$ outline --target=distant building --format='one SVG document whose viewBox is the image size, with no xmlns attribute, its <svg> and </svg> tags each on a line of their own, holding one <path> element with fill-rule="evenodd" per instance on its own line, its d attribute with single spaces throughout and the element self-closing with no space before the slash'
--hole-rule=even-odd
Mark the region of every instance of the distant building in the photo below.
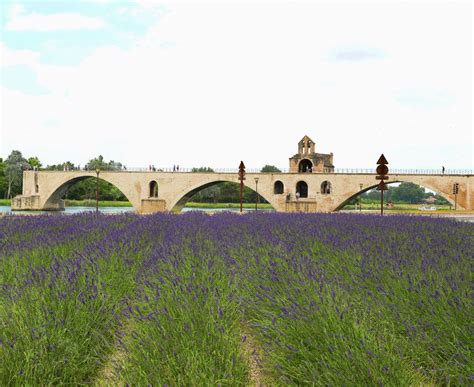
<svg viewBox="0 0 474 387">
<path fill-rule="evenodd" d="M 298 153 L 289 159 L 291 173 L 334 173 L 333 157 L 333 153 L 327 154 L 315 153 L 315 142 L 305 135 L 302 140 L 298 144 Z"/>
<path fill-rule="evenodd" d="M 431 196 L 428 197 L 422 200 L 426 203 L 429 204 L 433 204 L 438 200 L 435 197 Z"/>
</svg>

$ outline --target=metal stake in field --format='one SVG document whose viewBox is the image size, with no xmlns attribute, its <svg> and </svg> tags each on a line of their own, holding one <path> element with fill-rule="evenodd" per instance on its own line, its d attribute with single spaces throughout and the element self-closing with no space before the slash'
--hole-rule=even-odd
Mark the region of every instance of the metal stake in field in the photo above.
<svg viewBox="0 0 474 387">
<path fill-rule="evenodd" d="M 99 195 L 99 179 L 100 169 L 98 168 L 96 168 L 96 213 L 98 213 L 98 209 Z"/>
<path fill-rule="evenodd" d="M 243 182 L 245 179 L 245 166 L 242 160 L 239 166 L 239 173 L 238 173 L 240 184 L 240 211 L 242 214 L 243 206 L 243 188 L 244 184 Z"/>
<path fill-rule="evenodd" d="M 376 176 L 376 180 L 381 180 L 376 189 L 380 191 L 381 191 L 381 215 L 383 215 L 383 191 L 387 190 L 388 189 L 384 181 L 390 179 L 387 175 L 389 170 L 387 166 L 388 162 L 383 154 L 379 157 L 379 158 L 377 162 L 378 166 L 377 165 L 376 171 L 378 175 Z"/>
<path fill-rule="evenodd" d="M 456 212 L 457 208 L 457 196 L 459 192 L 459 183 L 454 183 L 453 186 L 453 193 L 455 197 L 455 202 L 454 209 Z"/>
<path fill-rule="evenodd" d="M 259 196 L 258 193 L 258 185 L 259 177 L 254 177 L 256 188 L 256 195 L 255 208 L 256 213 L 258 209 Z"/>
</svg>

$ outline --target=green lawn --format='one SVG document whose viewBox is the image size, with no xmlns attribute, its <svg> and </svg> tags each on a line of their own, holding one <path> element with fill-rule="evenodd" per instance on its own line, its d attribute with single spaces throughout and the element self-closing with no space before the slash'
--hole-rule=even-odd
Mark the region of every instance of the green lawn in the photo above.
<svg viewBox="0 0 474 387">
<path fill-rule="evenodd" d="M 203 203 L 190 202 L 186 203 L 185 207 L 194 208 L 207 208 L 211 209 L 218 208 L 240 208 L 240 203 Z M 269 204 L 267 203 L 260 203 L 259 205 L 258 203 L 258 208 L 265 209 L 270 209 L 274 208 Z M 243 203 L 243 208 L 255 208 L 255 203 Z"/>
<path fill-rule="evenodd" d="M 68 207 L 78 207 L 76 206 L 85 207 L 95 207 L 96 205 L 96 201 L 94 200 L 66 200 L 64 204 Z M 99 201 L 99 207 L 130 207 L 132 206 L 130 202 L 128 201 Z"/>
</svg>

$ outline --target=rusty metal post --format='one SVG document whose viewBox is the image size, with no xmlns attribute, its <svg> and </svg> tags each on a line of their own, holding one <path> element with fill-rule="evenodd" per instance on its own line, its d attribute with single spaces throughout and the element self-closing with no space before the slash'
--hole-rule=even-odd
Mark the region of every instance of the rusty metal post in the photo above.
<svg viewBox="0 0 474 387">
<path fill-rule="evenodd" d="M 383 215 L 383 211 L 384 195 L 384 191 L 382 188 L 381 193 L 381 215 Z"/>
<path fill-rule="evenodd" d="M 376 172 L 378 175 L 376 176 L 376 180 L 381 180 L 379 184 L 376 189 L 381 191 L 381 215 L 383 215 L 383 204 L 384 200 L 383 191 L 388 189 L 384 181 L 390 179 L 387 175 L 389 170 L 387 166 L 388 162 L 384 156 L 383 153 L 379 158 L 377 162 L 377 165 Z"/>
<path fill-rule="evenodd" d="M 457 208 L 457 198 L 459 190 L 459 183 L 454 183 L 453 188 L 453 193 L 455 197 L 454 209 L 456 212 Z"/>
<path fill-rule="evenodd" d="M 240 183 L 240 213 L 242 213 L 243 209 L 243 188 L 244 184 L 243 182 L 245 179 L 245 166 L 242 160 L 239 166 L 239 174 L 238 172 Z"/>
</svg>

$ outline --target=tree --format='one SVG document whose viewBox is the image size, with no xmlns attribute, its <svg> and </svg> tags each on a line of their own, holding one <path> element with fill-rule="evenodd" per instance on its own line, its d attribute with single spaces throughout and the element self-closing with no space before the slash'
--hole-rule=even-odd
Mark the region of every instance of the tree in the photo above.
<svg viewBox="0 0 474 387">
<path fill-rule="evenodd" d="M 414 204 L 418 203 L 422 203 L 423 199 L 425 196 L 425 189 L 413 183 L 405 182 L 399 185 L 394 191 L 392 197 L 392 201 L 397 201 L 406 202 Z"/>
<path fill-rule="evenodd" d="M 76 169 L 76 167 L 72 162 L 68 161 L 58 164 L 48 165 L 46 168 L 46 170 L 57 170 L 59 171 L 72 170 Z"/>
<path fill-rule="evenodd" d="M 6 198 L 11 198 L 15 195 L 20 194 L 22 190 L 22 178 L 23 170 L 28 169 L 29 165 L 26 159 L 22 155 L 21 151 L 13 150 L 5 161 L 4 173 L 6 177 L 8 182 Z"/>
<path fill-rule="evenodd" d="M 280 173 L 281 171 L 280 169 L 275 166 L 266 164 L 261 170 L 261 172 L 271 172 Z"/>
<path fill-rule="evenodd" d="M 212 168 L 208 167 L 198 167 L 200 168 L 193 167 L 191 171 L 193 173 L 212 173 L 215 171 Z"/>
<path fill-rule="evenodd" d="M 98 169 L 103 170 L 120 170 L 124 167 L 123 166 L 120 162 L 116 162 L 112 160 L 108 161 L 110 162 L 105 162 L 104 158 L 101 154 L 99 156 L 93 159 L 89 160 L 85 167 L 88 170 L 94 170 Z"/>
<path fill-rule="evenodd" d="M 449 201 L 447 200 L 442 196 L 437 193 L 433 194 L 429 193 L 424 194 L 427 195 L 424 197 L 433 196 L 436 200 L 436 204 L 439 205 L 444 205 L 449 204 Z"/>
<path fill-rule="evenodd" d="M 31 168 L 35 169 L 40 169 L 42 166 L 42 164 L 38 158 L 39 157 L 31 157 L 29 158 L 28 159 L 28 164 L 29 164 Z"/>
<path fill-rule="evenodd" d="M 1 157 L 0 160 L 0 198 L 5 198 L 7 193 L 8 186 L 8 182 L 5 175 L 5 163 Z"/>
<path fill-rule="evenodd" d="M 95 198 L 96 186 L 96 178 L 87 178 L 73 185 L 67 192 L 67 199 L 74 200 L 78 200 L 91 199 Z M 98 157 L 91 159 L 86 165 L 84 169 L 94 171 L 98 169 L 101 171 L 120 170 L 124 169 L 122 163 L 111 160 L 107 162 L 105 161 L 103 156 L 99 155 Z M 99 184 L 100 200 L 107 200 L 120 201 L 127 200 L 121 191 L 111 184 L 99 178 Z"/>
</svg>

